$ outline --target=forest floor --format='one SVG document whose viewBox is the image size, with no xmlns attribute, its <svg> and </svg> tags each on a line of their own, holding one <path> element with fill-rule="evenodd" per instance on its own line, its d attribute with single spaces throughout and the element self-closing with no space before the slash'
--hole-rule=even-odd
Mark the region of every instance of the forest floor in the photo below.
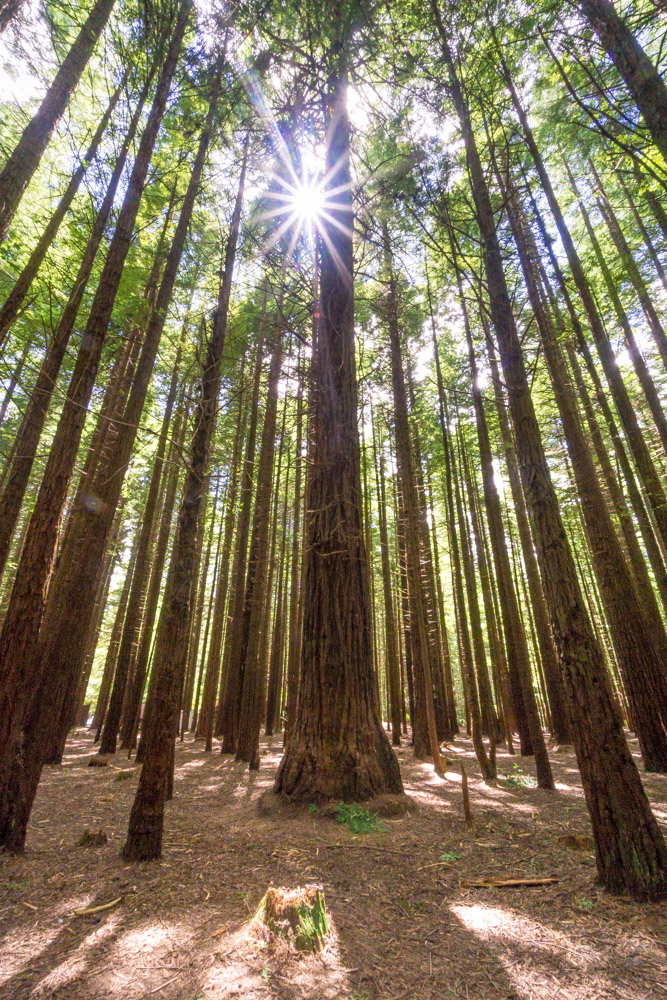
<svg viewBox="0 0 667 1000">
<path fill-rule="evenodd" d="M 555 795 L 529 786 L 533 760 L 498 754 L 499 783 L 493 788 L 482 783 L 469 740 L 457 740 L 445 781 L 406 747 L 398 750 L 406 791 L 415 805 L 407 814 L 383 819 L 384 830 L 355 837 L 345 825 L 306 809 L 269 812 L 258 804 L 271 783 L 280 758 L 281 737 L 263 743 L 262 769 L 251 775 L 231 758 L 203 752 L 202 743 L 188 740 L 177 749 L 175 795 L 167 810 L 163 861 L 159 863 L 126 865 L 119 856 L 139 773 L 119 754 L 107 768 L 87 767 L 94 752 L 91 737 L 82 729 L 73 734 L 63 765 L 47 769 L 39 791 L 24 856 L 0 858 L 0 998 L 57 998 L 61 1000 L 241 1000 L 332 1000 L 346 997 L 352 1000 L 657 1000 L 667 996 L 667 907 L 613 898 L 596 885 L 589 824 L 573 755 L 567 748 L 551 748 L 558 789 Z M 290 888 L 305 883 L 323 885 L 333 927 L 328 945 L 318 956 L 272 947 L 248 934 L 248 924 L 269 884 Z M 470 881 L 506 876 L 513 878 L 555 877 L 557 882 L 535 887 L 475 888 Z M 645 776 L 645 784 L 658 818 L 667 826 L 667 777 Z M 458 760 L 465 759 L 476 832 L 465 829 Z M 98 848 L 77 845 L 84 829 L 104 830 L 109 842 Z M 108 903 L 112 907 L 82 916 L 78 911 Z"/>
</svg>

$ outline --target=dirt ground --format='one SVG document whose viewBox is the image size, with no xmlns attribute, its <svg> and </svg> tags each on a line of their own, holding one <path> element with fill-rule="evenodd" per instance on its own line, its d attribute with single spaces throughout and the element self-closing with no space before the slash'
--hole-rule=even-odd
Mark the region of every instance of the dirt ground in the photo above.
<svg viewBox="0 0 667 1000">
<path fill-rule="evenodd" d="M 307 810 L 268 813 L 257 804 L 270 786 L 280 757 L 280 738 L 265 744 L 261 771 L 250 776 L 243 766 L 218 753 L 204 754 L 201 742 L 187 741 L 177 750 L 175 796 L 167 809 L 164 858 L 160 863 L 127 866 L 119 856 L 139 772 L 120 755 L 106 768 L 87 767 L 94 752 L 91 737 L 82 729 L 73 735 L 63 765 L 46 770 L 36 804 L 24 857 L 0 859 L 0 998 L 75 1000 L 218 1000 L 241 997 L 250 1000 L 335 1000 L 464 1000 L 656 1000 L 667 995 L 667 907 L 613 898 L 596 886 L 594 859 L 584 840 L 567 847 L 567 834 L 585 837 L 591 833 L 572 752 L 551 747 L 558 791 L 550 794 L 521 783 L 533 772 L 532 760 L 498 754 L 499 774 L 514 776 L 490 788 L 481 781 L 469 741 L 457 740 L 445 781 L 404 747 L 399 752 L 405 787 L 415 806 L 405 815 L 385 819 L 385 831 L 356 836 L 335 820 Z M 272 947 L 248 934 L 248 923 L 269 884 L 291 888 L 304 883 L 323 885 L 332 923 L 331 939 L 320 956 L 306 955 Z M 469 881 L 501 877 L 556 877 L 549 885 L 517 888 L 474 888 Z M 667 777 L 646 776 L 646 787 L 660 821 L 667 827 Z M 459 759 L 466 761 L 476 833 L 467 831 L 462 816 Z M 77 846 L 84 829 L 104 830 L 109 841 L 101 847 Z M 112 907 L 82 916 L 78 911 L 108 903 Z"/>
</svg>

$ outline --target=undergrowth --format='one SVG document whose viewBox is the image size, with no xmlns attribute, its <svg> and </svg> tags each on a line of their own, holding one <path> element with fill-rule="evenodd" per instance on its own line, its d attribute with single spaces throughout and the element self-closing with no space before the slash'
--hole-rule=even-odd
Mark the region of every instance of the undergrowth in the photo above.
<svg viewBox="0 0 667 1000">
<path fill-rule="evenodd" d="M 387 827 L 378 818 L 377 814 L 371 812 L 362 806 L 354 803 L 350 804 L 340 803 L 336 813 L 336 818 L 337 822 L 347 825 L 353 834 L 360 834 L 387 831 Z"/>
<path fill-rule="evenodd" d="M 528 787 L 532 788 L 537 787 L 537 781 L 531 776 L 524 773 L 517 763 L 515 763 L 511 772 L 506 772 L 504 776 L 506 785 L 512 787 Z"/>
</svg>

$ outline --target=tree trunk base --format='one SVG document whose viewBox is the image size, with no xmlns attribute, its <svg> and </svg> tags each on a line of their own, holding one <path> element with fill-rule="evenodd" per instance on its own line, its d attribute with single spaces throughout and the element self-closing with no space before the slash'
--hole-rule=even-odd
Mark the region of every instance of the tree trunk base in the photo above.
<svg viewBox="0 0 667 1000">
<path fill-rule="evenodd" d="M 275 782 L 275 791 L 293 801 L 321 803 L 332 800 L 347 802 L 364 801 L 385 794 L 401 794 L 403 789 L 399 766 L 384 733 L 379 733 L 373 744 L 372 736 L 365 745 L 328 745 L 320 741 L 303 740 L 288 748 L 281 762 Z"/>
</svg>

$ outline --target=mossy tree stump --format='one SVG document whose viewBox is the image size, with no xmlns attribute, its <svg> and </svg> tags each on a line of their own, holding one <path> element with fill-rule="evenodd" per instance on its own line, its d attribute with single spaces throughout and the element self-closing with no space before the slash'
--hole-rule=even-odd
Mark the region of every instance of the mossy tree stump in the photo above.
<svg viewBox="0 0 667 1000">
<path fill-rule="evenodd" d="M 272 937 L 279 938 L 300 951 L 319 952 L 324 947 L 329 930 L 329 922 L 326 910 L 324 892 L 320 886 L 307 885 L 293 889 L 270 886 L 259 905 L 252 922 L 254 928 Z"/>
</svg>

